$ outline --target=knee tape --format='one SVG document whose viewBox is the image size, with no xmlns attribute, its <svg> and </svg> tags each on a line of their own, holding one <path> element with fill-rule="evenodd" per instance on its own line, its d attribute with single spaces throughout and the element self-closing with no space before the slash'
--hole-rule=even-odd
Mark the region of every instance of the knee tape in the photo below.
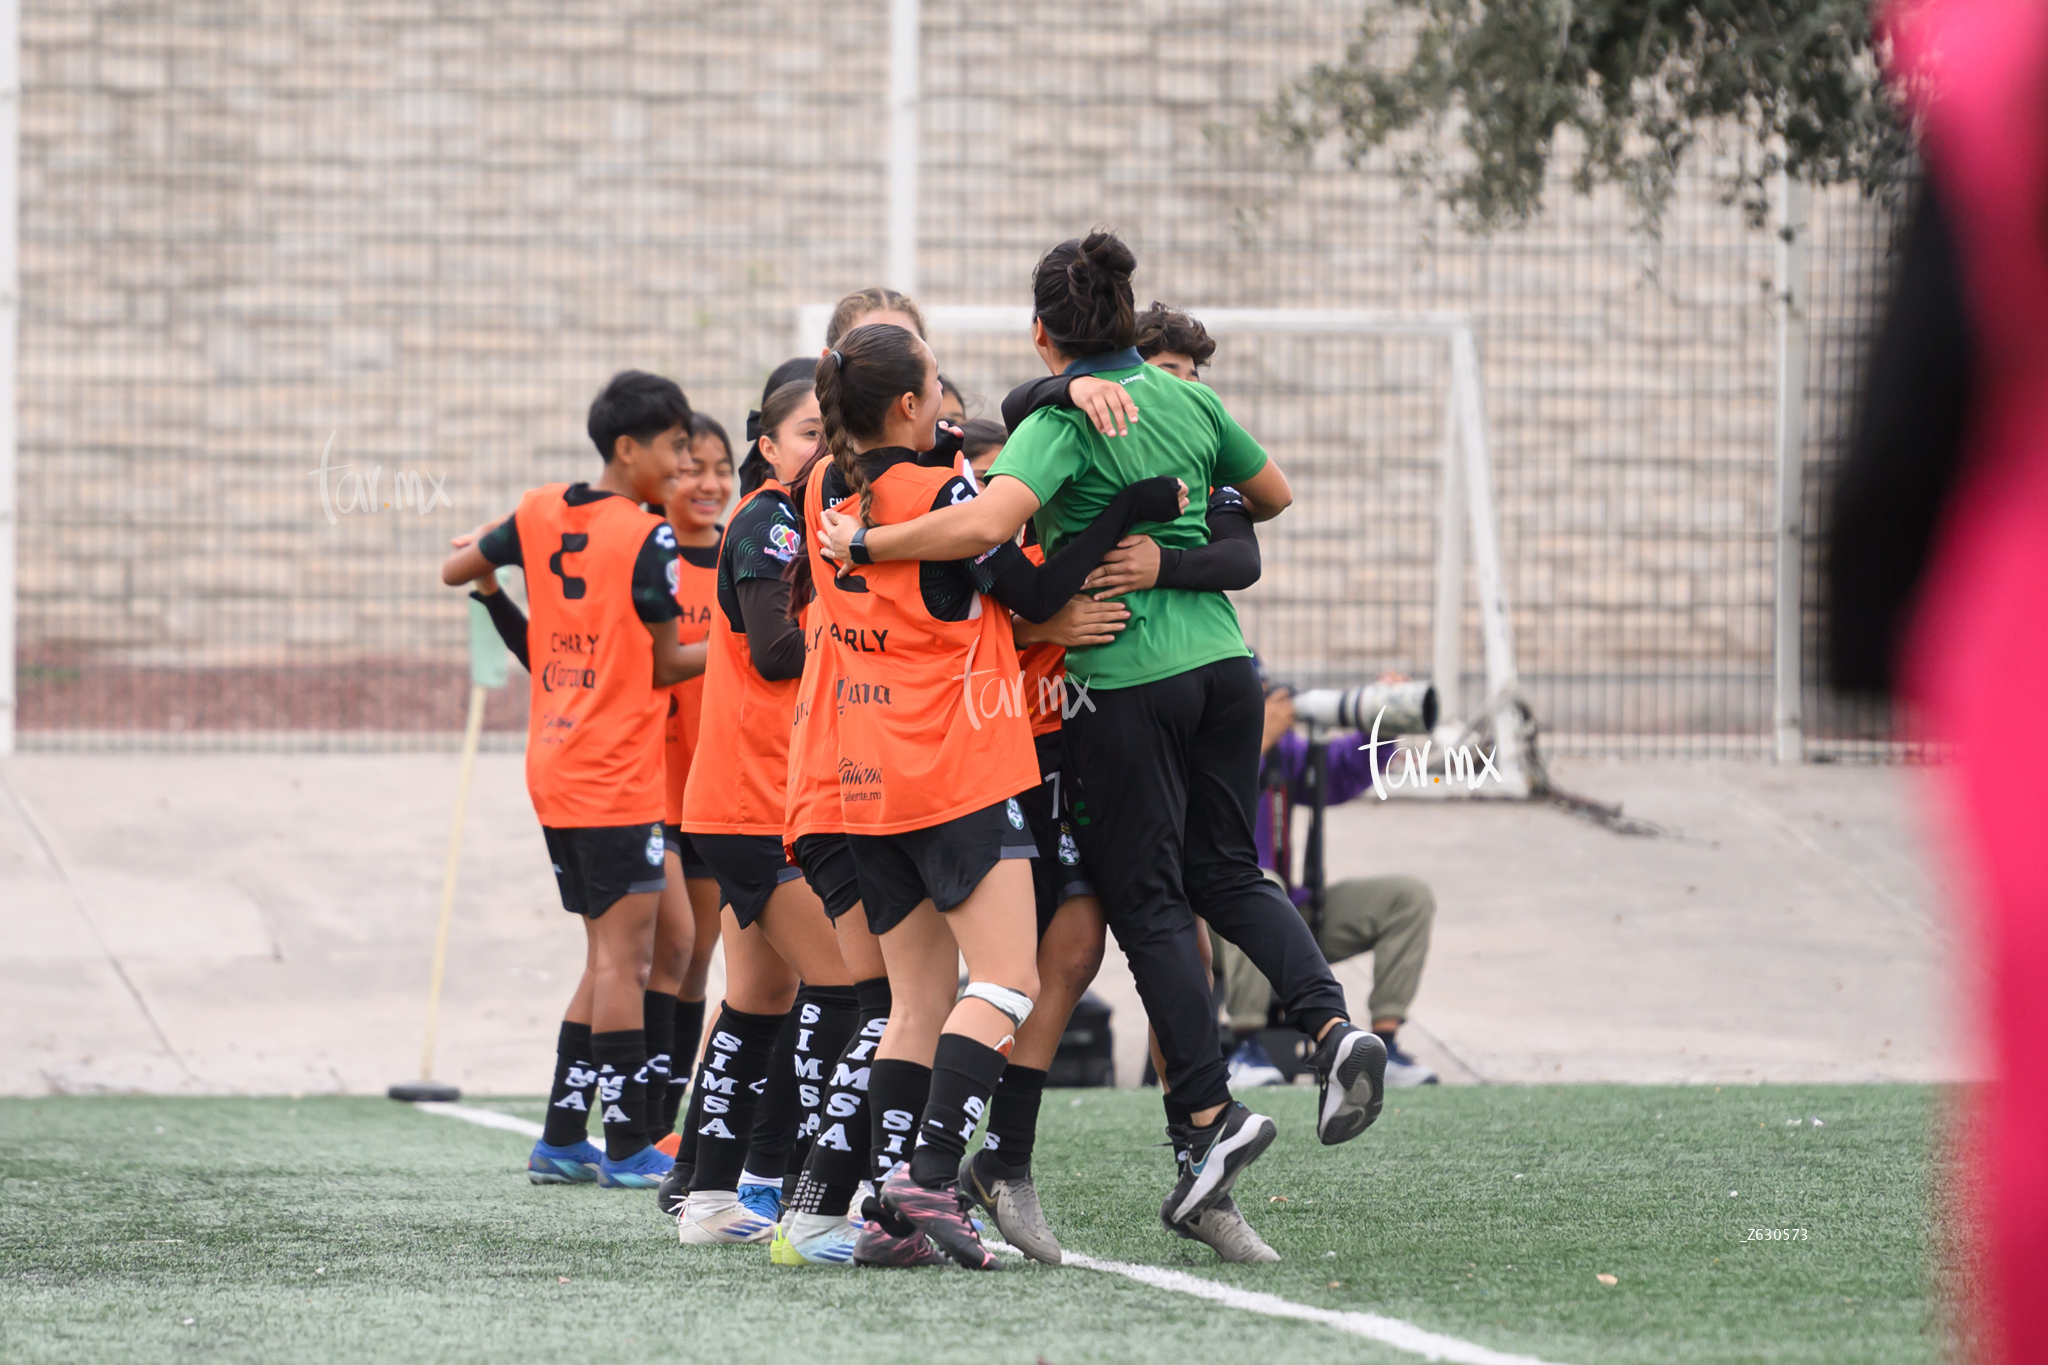
<svg viewBox="0 0 2048 1365">
<path fill-rule="evenodd" d="M 984 982 L 970 982 L 963 992 L 963 998 L 976 998 L 992 1006 L 1011 1020 L 1014 1027 L 1021 1028 L 1032 1012 L 1033 1002 L 1030 997 L 1022 993 L 996 984 Z"/>
</svg>

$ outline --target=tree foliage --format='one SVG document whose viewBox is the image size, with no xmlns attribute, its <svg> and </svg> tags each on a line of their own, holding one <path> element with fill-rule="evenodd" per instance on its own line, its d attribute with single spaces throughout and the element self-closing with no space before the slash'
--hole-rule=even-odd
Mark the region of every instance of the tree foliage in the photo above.
<svg viewBox="0 0 2048 1365">
<path fill-rule="evenodd" d="M 1723 187 L 1760 224 L 1768 214 L 1768 186 L 1781 168 L 1814 184 L 1856 182 L 1874 194 L 1900 183 L 1909 169 L 1910 138 L 1884 88 L 1865 0 L 1392 0 L 1365 20 L 1340 63 L 1317 66 L 1286 90 L 1268 121 L 1268 132 L 1303 151 L 1336 136 L 1352 166 L 1400 132 L 1423 130 L 1396 159 L 1403 176 L 1431 187 L 1471 228 L 1484 231 L 1525 222 L 1538 212 L 1559 130 L 1570 129 L 1584 148 L 1570 180 L 1580 194 L 1606 182 L 1622 186 L 1647 229 L 1656 231 L 1684 159 L 1718 143 L 1735 153 Z M 1440 134 L 1453 127 L 1470 161 L 1451 170 Z M 1399 64 L 1389 58 L 1412 33 L 1413 51 Z"/>
</svg>

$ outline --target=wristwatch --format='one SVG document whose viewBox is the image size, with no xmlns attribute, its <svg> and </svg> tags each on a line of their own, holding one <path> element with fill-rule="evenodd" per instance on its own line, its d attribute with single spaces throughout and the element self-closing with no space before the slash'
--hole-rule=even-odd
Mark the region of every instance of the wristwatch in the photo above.
<svg viewBox="0 0 2048 1365">
<path fill-rule="evenodd" d="M 855 530 L 849 546 L 849 558 L 854 565 L 869 565 L 873 562 L 865 543 L 867 527 L 863 526 Z"/>
</svg>

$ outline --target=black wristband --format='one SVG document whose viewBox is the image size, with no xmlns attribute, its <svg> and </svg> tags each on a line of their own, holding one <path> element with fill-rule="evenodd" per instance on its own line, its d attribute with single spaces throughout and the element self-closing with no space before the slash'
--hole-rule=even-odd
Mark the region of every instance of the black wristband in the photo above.
<svg viewBox="0 0 2048 1365">
<path fill-rule="evenodd" d="M 866 526 L 861 526 L 855 531 L 849 546 L 849 559 L 853 564 L 863 566 L 873 564 L 872 559 L 865 543 Z"/>
</svg>

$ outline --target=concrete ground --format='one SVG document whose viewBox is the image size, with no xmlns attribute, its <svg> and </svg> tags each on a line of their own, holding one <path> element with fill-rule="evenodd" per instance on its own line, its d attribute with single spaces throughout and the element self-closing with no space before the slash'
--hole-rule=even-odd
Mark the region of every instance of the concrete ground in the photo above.
<svg viewBox="0 0 2048 1365">
<path fill-rule="evenodd" d="M 1975 1074 L 1956 1003 L 1966 997 L 1952 944 L 1956 909 L 1922 856 L 1922 773 L 1896 769 L 1647 762 L 1557 762 L 1557 780 L 1683 837 L 1628 838 L 1546 806 L 1360 801 L 1332 812 L 1330 876 L 1408 871 L 1434 883 L 1440 907 L 1429 966 L 1405 1041 L 1454 1083 L 1946 1080 Z M 0 762 L 0 1093 L 374 1093 L 419 1071 L 424 998 L 458 762 L 453 755 L 41 755 Z M 484 754 L 480 761 L 463 850 L 436 1072 L 475 1094 L 544 1090 L 556 1023 L 581 966 L 581 930 L 560 908 L 515 754 Z M 1142 1067 L 1143 1015 L 1114 950 L 1096 989 L 1115 1006 L 1119 1081 L 1134 1084 Z M 1361 1009 L 1372 966 L 1362 957 L 1336 969 Z"/>
</svg>

